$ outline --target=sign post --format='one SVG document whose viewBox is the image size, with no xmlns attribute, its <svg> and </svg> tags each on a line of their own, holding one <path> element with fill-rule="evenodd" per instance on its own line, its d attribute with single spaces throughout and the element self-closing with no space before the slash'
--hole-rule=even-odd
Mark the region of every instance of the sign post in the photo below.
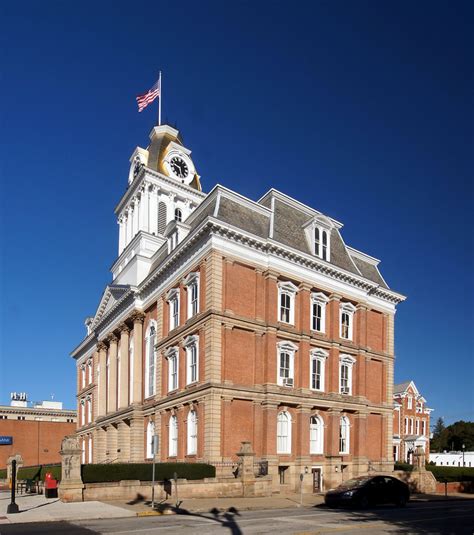
<svg viewBox="0 0 474 535">
<path fill-rule="evenodd" d="M 178 492 L 178 476 L 177 472 L 174 472 L 174 477 L 176 496 L 176 509 L 180 508 L 179 507 Z"/>
<path fill-rule="evenodd" d="M 154 493 L 155 489 L 155 469 L 156 453 L 158 452 L 159 442 L 159 436 L 157 435 L 153 435 L 152 440 L 152 453 L 153 457 L 152 478 L 152 504 L 151 502 L 152 509 L 154 509 L 155 503 L 155 497 Z"/>
<path fill-rule="evenodd" d="M 15 513 L 19 513 L 19 508 L 15 501 L 16 479 L 16 466 L 17 462 L 14 458 L 12 461 L 12 476 L 11 499 L 11 503 L 8 505 L 7 510 L 7 514 Z"/>
</svg>

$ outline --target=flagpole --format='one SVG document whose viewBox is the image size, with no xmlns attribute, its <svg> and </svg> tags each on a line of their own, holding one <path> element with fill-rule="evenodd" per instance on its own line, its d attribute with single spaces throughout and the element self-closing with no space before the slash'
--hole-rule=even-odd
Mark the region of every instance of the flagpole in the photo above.
<svg viewBox="0 0 474 535">
<path fill-rule="evenodd" d="M 162 98 L 161 79 L 161 71 L 159 71 L 159 94 L 158 113 L 158 126 L 162 125 L 161 124 L 161 104 Z"/>
</svg>

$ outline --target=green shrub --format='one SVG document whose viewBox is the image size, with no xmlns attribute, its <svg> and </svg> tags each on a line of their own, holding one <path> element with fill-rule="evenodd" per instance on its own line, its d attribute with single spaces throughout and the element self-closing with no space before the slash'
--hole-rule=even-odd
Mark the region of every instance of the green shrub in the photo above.
<svg viewBox="0 0 474 535">
<path fill-rule="evenodd" d="M 130 463 L 124 464 L 114 463 L 112 464 L 86 464 L 82 466 L 82 479 L 84 483 L 107 482 L 114 482 L 124 480 L 152 481 L 152 463 Z M 215 467 L 204 463 L 157 463 L 155 466 L 155 480 L 160 481 L 167 479 L 172 479 L 175 472 L 178 474 L 178 478 L 184 478 L 190 480 L 196 480 L 211 477 L 215 477 Z"/>
<path fill-rule="evenodd" d="M 17 479 L 20 480 L 38 480 L 40 476 L 41 465 L 25 467 L 20 467 L 17 472 Z"/>
<path fill-rule="evenodd" d="M 60 464 L 57 464 L 53 465 L 43 465 L 41 468 L 40 474 L 40 478 L 43 482 L 45 479 L 46 473 L 51 473 L 53 478 L 60 482 L 61 478 L 61 466 Z"/>
<path fill-rule="evenodd" d="M 400 470 L 404 471 L 409 472 L 413 471 L 414 466 L 408 463 L 400 462 L 395 462 L 394 466 L 394 470 Z"/>
<path fill-rule="evenodd" d="M 436 479 L 441 482 L 449 482 L 474 481 L 474 467 L 455 467 L 426 465 L 426 469 L 431 472 L 432 472 Z"/>
<path fill-rule="evenodd" d="M 7 477 L 7 470 L 6 468 L 4 469 L 0 469 L 0 479 L 6 479 Z"/>
</svg>

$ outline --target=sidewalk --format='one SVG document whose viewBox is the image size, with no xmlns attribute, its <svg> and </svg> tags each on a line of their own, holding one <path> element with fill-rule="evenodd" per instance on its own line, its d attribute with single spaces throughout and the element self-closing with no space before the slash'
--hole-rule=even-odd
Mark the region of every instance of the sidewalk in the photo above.
<svg viewBox="0 0 474 535">
<path fill-rule="evenodd" d="M 20 512 L 16 514 L 5 514 L 10 500 L 10 492 L 0 491 L 0 524 L 54 521 L 92 520 L 112 518 L 159 515 L 160 514 L 175 513 L 176 499 L 170 499 L 165 502 L 156 502 L 154 511 L 151 507 L 151 502 L 147 500 L 117 501 L 102 502 L 96 501 L 69 503 L 64 503 L 56 499 L 47 499 L 42 495 L 22 495 L 17 497 L 16 502 L 19 506 Z M 296 508 L 300 506 L 300 494 L 287 494 L 282 496 L 278 495 L 268 497 L 246 498 L 186 498 L 180 502 L 180 509 L 191 512 L 198 513 L 208 512 L 213 509 L 226 510 L 234 508 L 240 511 Z M 465 500 L 474 499 L 474 495 L 464 494 L 452 494 L 447 497 L 443 495 L 412 495 L 411 500 L 415 502 Z M 313 507 L 321 504 L 325 501 L 323 495 L 304 494 L 303 499 L 303 507 Z"/>
<path fill-rule="evenodd" d="M 31 494 L 17 496 L 15 500 L 21 512 L 14 514 L 6 514 L 7 508 L 10 503 L 10 491 L 0 491 L 0 524 L 13 523 L 81 520 L 126 517 L 132 517 L 137 515 L 132 511 L 127 509 L 96 501 L 71 503 L 63 503 L 56 498 L 52 499 L 47 499 L 42 495 Z"/>
</svg>

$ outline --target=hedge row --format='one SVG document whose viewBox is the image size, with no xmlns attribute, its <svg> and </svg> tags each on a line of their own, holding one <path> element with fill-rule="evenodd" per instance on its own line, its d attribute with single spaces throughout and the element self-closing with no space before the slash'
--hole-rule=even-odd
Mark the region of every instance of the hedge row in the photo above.
<svg viewBox="0 0 474 535">
<path fill-rule="evenodd" d="M 406 472 L 410 472 L 413 471 L 414 466 L 408 463 L 400 462 L 395 462 L 394 466 L 394 470 L 401 470 Z"/>
<path fill-rule="evenodd" d="M 82 479 L 84 483 L 109 482 L 114 482 L 124 480 L 152 481 L 152 463 L 114 463 L 112 464 L 88 464 L 82 465 Z M 215 467 L 204 463 L 157 463 L 155 466 L 155 480 L 160 481 L 173 478 L 176 472 L 179 478 L 184 478 L 190 480 L 197 480 L 211 477 L 215 477 Z"/>
<path fill-rule="evenodd" d="M 7 470 L 6 468 L 4 469 L 0 469 L 0 479 L 6 479 L 7 475 Z"/>
<path fill-rule="evenodd" d="M 428 464 L 426 467 L 427 470 L 433 473 L 437 481 L 443 482 L 447 481 L 448 482 L 474 481 L 474 467 L 459 467 L 437 466 Z"/>
<path fill-rule="evenodd" d="M 19 467 L 17 474 L 17 478 L 20 480 L 40 480 L 44 481 L 47 472 L 51 473 L 54 479 L 59 480 L 61 479 L 61 465 L 56 464 L 54 465 L 39 465 L 27 467 Z"/>
</svg>

